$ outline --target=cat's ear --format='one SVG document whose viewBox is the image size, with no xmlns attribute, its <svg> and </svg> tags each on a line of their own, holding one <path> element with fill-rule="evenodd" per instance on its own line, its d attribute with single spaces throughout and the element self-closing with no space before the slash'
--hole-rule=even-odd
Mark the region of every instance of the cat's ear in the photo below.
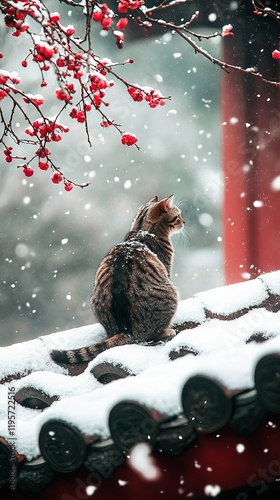
<svg viewBox="0 0 280 500">
<path fill-rule="evenodd" d="M 145 204 L 148 205 L 152 203 L 158 202 L 158 198 L 156 195 L 155 197 L 150 200 L 150 201 Z"/>
<path fill-rule="evenodd" d="M 173 205 L 173 201 L 174 195 L 173 193 L 172 195 L 160 201 L 158 206 L 162 212 L 167 212 L 169 208 Z"/>
</svg>

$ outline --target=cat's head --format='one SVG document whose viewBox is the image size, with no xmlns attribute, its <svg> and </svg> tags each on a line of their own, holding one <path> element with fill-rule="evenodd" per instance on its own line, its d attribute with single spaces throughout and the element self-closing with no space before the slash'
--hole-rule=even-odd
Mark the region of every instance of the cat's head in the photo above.
<svg viewBox="0 0 280 500">
<path fill-rule="evenodd" d="M 155 233 L 164 232 L 169 235 L 182 230 L 184 226 L 184 220 L 181 216 L 181 211 L 173 202 L 173 195 L 158 201 L 158 197 L 154 197 L 144 205 L 139 208 L 131 227 L 131 231 L 136 231 L 141 230 Z"/>
</svg>

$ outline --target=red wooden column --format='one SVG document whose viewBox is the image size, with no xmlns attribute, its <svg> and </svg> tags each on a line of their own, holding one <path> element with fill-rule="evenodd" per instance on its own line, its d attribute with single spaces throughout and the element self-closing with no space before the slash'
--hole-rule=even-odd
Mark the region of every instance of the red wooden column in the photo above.
<svg viewBox="0 0 280 500">
<path fill-rule="evenodd" d="M 280 268 L 280 185 L 280 92 L 280 88 L 263 82 L 260 78 L 236 71 L 230 70 L 230 74 L 222 73 L 222 148 L 224 179 L 224 200 L 223 215 L 225 278 L 227 283 L 237 282 L 243 279 L 254 278 L 261 272 L 268 272 Z M 222 57 L 228 63 L 250 67 L 257 65 L 259 71 L 268 79 L 279 80 L 280 64 L 272 58 L 271 52 L 279 47 L 279 26 L 276 21 L 270 18 L 265 19 L 255 18 L 249 10 L 243 14 L 243 19 L 239 16 L 235 30 L 237 36 L 224 40 Z"/>
</svg>

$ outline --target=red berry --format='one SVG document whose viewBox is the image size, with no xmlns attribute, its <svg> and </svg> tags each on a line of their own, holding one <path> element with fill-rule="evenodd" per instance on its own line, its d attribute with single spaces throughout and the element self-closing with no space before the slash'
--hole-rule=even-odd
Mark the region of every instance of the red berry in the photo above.
<svg viewBox="0 0 280 500">
<path fill-rule="evenodd" d="M 12 157 L 7 155 L 5 159 L 7 160 L 5 161 L 9 163 L 12 162 Z"/>
<path fill-rule="evenodd" d="M 65 182 L 65 183 L 64 187 L 65 191 L 70 192 L 73 188 L 73 184 L 69 182 Z"/>
<path fill-rule="evenodd" d="M 26 68 L 27 66 L 27 61 L 25 60 L 24 59 L 21 63 L 22 67 Z"/>
<path fill-rule="evenodd" d="M 103 30 L 108 31 L 113 22 L 112 18 L 108 17 L 104 17 L 101 22 L 101 25 Z"/>
<path fill-rule="evenodd" d="M 126 27 L 128 23 L 128 19 L 126 18 L 120 18 L 116 26 L 118 30 L 122 30 L 121 31 Z"/>
<path fill-rule="evenodd" d="M 48 170 L 49 166 L 47 162 L 41 162 L 41 160 L 38 164 L 38 166 L 40 169 L 45 171 Z"/>
<path fill-rule="evenodd" d="M 128 9 L 129 1 L 127 0 L 121 0 L 118 4 L 118 11 L 121 13 L 126 13 Z"/>
<path fill-rule="evenodd" d="M 65 58 L 61 57 L 59 57 L 56 59 L 56 63 L 58 67 L 65 67 L 67 64 Z"/>
<path fill-rule="evenodd" d="M 119 31 L 115 31 L 114 33 L 116 37 L 116 43 L 119 49 L 121 49 L 123 47 L 124 41 L 124 35 L 123 33 Z"/>
<path fill-rule="evenodd" d="M 56 23 L 60 20 L 60 16 L 58 12 L 54 12 L 56 13 L 51 14 L 50 20 L 52 21 L 50 22 Z"/>
<path fill-rule="evenodd" d="M 100 124 L 101 127 L 106 128 L 110 127 L 112 124 L 113 126 L 114 120 L 103 120 Z"/>
<path fill-rule="evenodd" d="M 69 26 L 66 30 L 66 35 L 70 37 L 71 36 L 75 33 L 75 30 L 73 26 Z"/>
<path fill-rule="evenodd" d="M 278 50 L 274 50 L 272 53 L 272 57 L 276 60 L 280 59 L 280 51 Z"/>
<path fill-rule="evenodd" d="M 0 71 L 0 84 L 5 84 L 8 80 L 8 76 L 3 74 L 2 75 Z"/>
<path fill-rule="evenodd" d="M 63 180 L 63 176 L 58 172 L 55 172 L 52 177 L 51 179 L 53 183 L 58 184 Z"/>
<path fill-rule="evenodd" d="M 48 148 L 44 147 L 46 148 L 39 148 L 36 152 L 37 155 L 41 158 L 45 158 L 46 156 L 51 154 L 51 152 Z"/>
<path fill-rule="evenodd" d="M 140 1 L 142 0 L 138 1 L 133 1 L 133 2 L 129 4 L 129 8 L 132 10 L 137 9 L 142 5 L 144 4 L 144 1 Z"/>
<path fill-rule="evenodd" d="M 24 165 L 23 172 L 26 177 L 30 177 L 33 176 L 34 172 L 34 170 L 30 167 L 26 165 L 25 167 Z"/>
<path fill-rule="evenodd" d="M 7 96 L 7 92 L 5 91 L 0 89 L 0 101 L 1 101 Z"/>
<path fill-rule="evenodd" d="M 85 118 L 84 111 L 78 111 L 77 116 L 77 120 L 79 123 L 83 123 L 85 122 Z"/>
<path fill-rule="evenodd" d="M 92 17 L 95 22 L 101 22 L 101 21 L 103 17 L 103 15 L 101 11 L 97 10 L 96 9 L 93 13 Z"/>
</svg>

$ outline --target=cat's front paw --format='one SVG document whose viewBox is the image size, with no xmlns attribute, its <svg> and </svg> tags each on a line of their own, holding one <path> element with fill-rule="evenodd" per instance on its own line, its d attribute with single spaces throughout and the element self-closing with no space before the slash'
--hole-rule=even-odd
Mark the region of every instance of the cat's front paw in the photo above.
<svg viewBox="0 0 280 500">
<path fill-rule="evenodd" d="M 176 334 L 175 330 L 170 328 L 171 329 L 167 329 L 163 331 L 159 338 L 159 340 L 161 339 L 166 340 L 164 339 L 169 340 L 175 336 L 176 336 Z"/>
</svg>

